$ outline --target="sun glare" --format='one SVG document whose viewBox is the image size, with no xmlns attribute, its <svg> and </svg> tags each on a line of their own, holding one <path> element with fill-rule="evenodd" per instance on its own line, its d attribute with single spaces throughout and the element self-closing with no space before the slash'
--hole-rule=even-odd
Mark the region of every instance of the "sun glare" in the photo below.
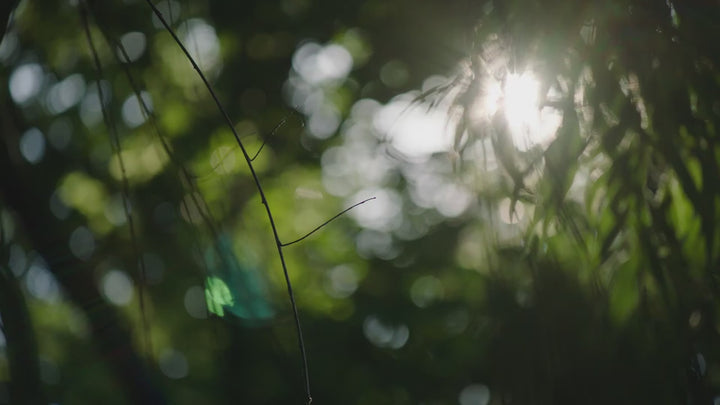
<svg viewBox="0 0 720 405">
<path fill-rule="evenodd" d="M 507 121 L 509 135 L 518 150 L 524 151 L 538 145 L 545 146 L 552 140 L 561 120 L 561 114 L 553 108 L 548 107 L 540 108 L 541 85 L 532 73 L 527 72 L 522 74 L 508 73 L 504 81 L 489 79 L 485 84 L 481 95 L 477 98 L 472 108 L 474 119 L 486 126 L 499 114 Z M 439 152 L 447 152 L 453 150 L 453 140 L 456 135 L 454 127 L 458 122 L 449 123 L 447 114 L 443 107 L 449 109 L 449 105 L 443 105 L 431 110 L 412 101 L 417 94 L 406 93 L 395 98 L 383 106 L 377 105 L 373 115 L 373 126 L 389 140 L 394 150 L 411 159 L 421 160 Z M 423 88 L 431 88 L 434 83 L 429 83 Z M 368 105 L 373 103 L 365 101 Z"/>
<path fill-rule="evenodd" d="M 530 72 L 520 74 L 510 73 L 506 76 L 504 85 L 497 81 L 486 84 L 484 93 L 479 103 L 479 112 L 486 117 L 492 117 L 501 108 L 508 125 L 510 134 L 516 147 L 521 150 L 526 150 L 537 144 L 543 144 L 551 140 L 556 129 L 559 124 L 560 117 L 559 113 L 548 108 L 541 109 L 539 105 L 540 97 L 540 83 Z"/>
<path fill-rule="evenodd" d="M 539 83 L 531 74 L 527 73 L 520 75 L 510 73 L 508 76 L 504 88 L 504 94 L 503 105 L 506 117 L 511 126 L 526 126 L 533 123 L 537 119 L 538 113 Z"/>
</svg>

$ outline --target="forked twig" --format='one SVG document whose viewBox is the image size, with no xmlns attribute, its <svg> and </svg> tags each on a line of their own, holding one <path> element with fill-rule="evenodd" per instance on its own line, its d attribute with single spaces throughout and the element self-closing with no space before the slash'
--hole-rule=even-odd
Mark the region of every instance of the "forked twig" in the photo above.
<svg viewBox="0 0 720 405">
<path fill-rule="evenodd" d="M 259 150 L 251 157 L 248 153 L 228 114 L 219 100 L 211 85 L 196 62 L 160 12 L 150 0 L 145 0 L 155 15 L 180 48 L 200 77 L 226 122 L 242 152 L 264 206 L 275 241 L 283 272 L 293 313 L 299 348 L 302 359 L 303 371 L 305 381 L 306 403 L 312 404 L 307 357 L 297 306 L 282 248 L 302 241 L 350 210 L 376 198 L 372 197 L 355 204 L 334 216 L 300 238 L 288 243 L 283 243 L 280 239 L 277 227 L 269 204 L 258 176 L 252 162 L 259 154 L 265 145 L 264 141 Z M 130 211 L 129 200 L 129 186 L 126 174 L 124 162 L 120 153 L 120 143 L 116 128 L 104 102 L 104 97 L 99 78 L 98 89 L 103 117 L 110 133 L 112 147 L 118 157 L 122 178 L 124 205 L 129 226 L 135 254 L 139 256 L 134 225 Z M 127 68 L 128 58 L 123 46 L 115 41 L 109 40 L 119 46 L 125 60 L 120 62 L 125 69 L 143 112 L 155 128 L 159 132 L 152 113 L 140 96 L 139 87 L 133 80 Z M 102 77 L 102 69 L 96 49 L 93 43 L 87 18 L 89 7 L 83 0 L 80 9 L 86 35 L 99 76 Z M 163 147 L 173 161 L 181 167 L 182 174 L 186 181 L 192 182 L 192 177 L 177 160 L 163 136 L 158 133 Z M 140 304 L 146 331 L 149 331 L 145 310 L 144 296 L 141 290 L 140 297 Z M 144 261 L 140 258 L 141 276 L 141 281 L 144 285 L 145 271 Z M 287 119 L 283 119 L 271 132 L 275 133 L 285 123 Z M 212 221 L 204 218 L 212 228 Z M 109 39 L 107 34 L 103 32 L 104 38 Z"/>
<path fill-rule="evenodd" d="M 287 122 L 289 116 L 285 116 L 270 132 L 269 138 L 276 135 L 277 131 L 284 126 Z M 250 160 L 253 161 L 257 158 L 263 149 L 267 142 L 267 137 L 263 137 L 263 141 L 261 145 L 257 151 Z M 299 114 L 294 110 L 290 110 L 290 115 Z M 305 124 L 301 119 L 300 124 L 301 128 L 304 128 Z"/>
<path fill-rule="evenodd" d="M 283 245 L 279 237 L 278 231 L 271 210 L 261 183 L 253 165 L 252 160 L 240 138 L 228 114 L 222 105 L 211 85 L 197 64 L 174 31 L 169 25 L 161 13 L 150 0 L 146 0 L 146 2 L 187 58 L 197 72 L 214 101 L 217 107 L 231 131 L 236 141 L 242 152 L 244 158 L 250 171 L 259 194 L 272 230 L 277 250 L 281 263 L 295 322 L 299 348 L 302 358 L 306 397 L 306 403 L 311 404 L 312 400 L 306 351 L 297 307 L 283 252 Z"/>
<path fill-rule="evenodd" d="M 250 160 L 253 161 L 257 158 L 263 149 L 267 142 L 268 141 L 264 139 L 261 145 L 254 155 L 252 157 Z M 275 126 L 271 132 L 271 135 L 274 135 L 279 128 L 280 128 L 286 123 L 287 119 L 285 116 L 276 126 Z"/>
<path fill-rule="evenodd" d="M 334 220 L 351 210 L 358 206 L 363 204 L 371 200 L 375 200 L 377 197 L 370 197 L 351 206 L 345 209 L 337 214 L 331 218 L 327 220 L 303 236 L 295 240 L 286 243 L 282 243 L 281 246 L 284 247 L 297 243 L 305 239 L 314 233 L 327 225 Z"/>
</svg>

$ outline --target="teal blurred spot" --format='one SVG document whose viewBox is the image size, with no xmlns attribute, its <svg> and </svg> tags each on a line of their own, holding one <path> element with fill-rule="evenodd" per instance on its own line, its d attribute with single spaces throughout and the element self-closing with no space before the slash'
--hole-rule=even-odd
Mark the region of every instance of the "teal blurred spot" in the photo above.
<svg viewBox="0 0 720 405">
<path fill-rule="evenodd" d="M 206 280 L 205 291 L 208 311 L 222 318 L 228 312 L 246 321 L 252 323 L 269 319 L 274 316 L 274 312 L 267 298 L 263 282 L 259 274 L 247 265 L 243 266 L 234 252 L 229 236 L 223 233 L 218 236 L 213 247 L 206 250 L 205 257 L 209 274 Z"/>
</svg>

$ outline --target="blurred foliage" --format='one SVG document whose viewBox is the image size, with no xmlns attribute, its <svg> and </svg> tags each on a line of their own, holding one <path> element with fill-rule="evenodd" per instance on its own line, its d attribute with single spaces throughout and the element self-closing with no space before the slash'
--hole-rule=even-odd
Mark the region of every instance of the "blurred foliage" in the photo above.
<svg viewBox="0 0 720 405">
<path fill-rule="evenodd" d="M 712 404 L 720 402 L 719 185 L 720 67 L 720 7 L 712 2 L 624 0 L 598 2 L 536 1 L 282 0 L 246 2 L 167 0 L 155 3 L 208 77 L 250 154 L 274 213 L 282 242 L 294 241 L 349 205 L 376 196 L 299 244 L 284 248 L 307 346 L 314 403 L 385 404 Z M 277 403 L 303 402 L 302 369 L 285 282 L 261 201 L 237 144 L 192 66 L 143 1 L 88 2 L 90 30 L 103 70 L 95 69 L 80 11 L 84 2 L 20 1 L 0 48 L 0 295 L 0 403 Z M 508 113 L 511 83 L 529 73 L 537 80 L 535 115 L 541 118 L 525 123 Z M 113 152 L 112 133 L 117 132 L 121 151 Z M 101 100 L 109 106 L 109 120 L 102 117 Z M 134 237 L 124 207 L 128 198 Z M 541 126 L 548 136 L 532 139 Z M 498 88 L 500 101 L 487 102 Z"/>
</svg>

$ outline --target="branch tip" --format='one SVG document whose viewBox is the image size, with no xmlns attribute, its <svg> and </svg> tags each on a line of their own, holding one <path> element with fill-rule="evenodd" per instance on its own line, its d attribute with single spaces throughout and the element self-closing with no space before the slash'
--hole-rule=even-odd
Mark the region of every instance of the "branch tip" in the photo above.
<svg viewBox="0 0 720 405">
<path fill-rule="evenodd" d="M 352 205 L 321 224 L 303 236 L 297 239 L 290 242 L 284 243 L 280 243 L 279 246 L 284 247 L 297 243 L 305 239 L 314 233 L 327 225 L 334 220 L 360 205 L 372 200 L 376 199 L 375 195 Z"/>
</svg>

